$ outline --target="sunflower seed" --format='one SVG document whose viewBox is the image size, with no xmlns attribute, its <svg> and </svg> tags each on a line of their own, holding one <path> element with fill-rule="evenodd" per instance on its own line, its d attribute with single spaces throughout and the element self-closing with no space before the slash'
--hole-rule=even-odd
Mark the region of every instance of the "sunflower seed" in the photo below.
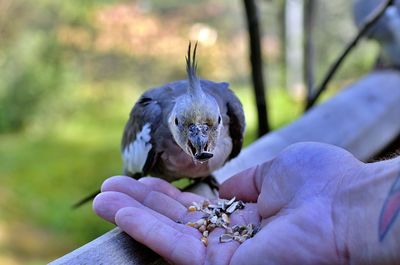
<svg viewBox="0 0 400 265">
<path fill-rule="evenodd" d="M 237 197 L 234 197 L 226 203 L 229 207 L 234 201 L 235 203 L 236 198 Z"/>
<path fill-rule="evenodd" d="M 237 202 L 232 203 L 226 210 L 226 212 L 230 214 L 232 213 L 237 209 L 239 202 L 235 201 Z"/>
</svg>

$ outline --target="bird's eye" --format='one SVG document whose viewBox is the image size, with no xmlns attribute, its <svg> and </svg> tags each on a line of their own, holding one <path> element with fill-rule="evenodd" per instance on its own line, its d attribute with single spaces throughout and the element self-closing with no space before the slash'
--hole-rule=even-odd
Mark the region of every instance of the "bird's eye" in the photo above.
<svg viewBox="0 0 400 265">
<path fill-rule="evenodd" d="M 222 123 L 221 122 L 221 116 L 219 116 L 218 119 L 218 124 Z"/>
<path fill-rule="evenodd" d="M 176 117 L 174 121 L 176 126 L 178 126 L 178 119 Z"/>
</svg>

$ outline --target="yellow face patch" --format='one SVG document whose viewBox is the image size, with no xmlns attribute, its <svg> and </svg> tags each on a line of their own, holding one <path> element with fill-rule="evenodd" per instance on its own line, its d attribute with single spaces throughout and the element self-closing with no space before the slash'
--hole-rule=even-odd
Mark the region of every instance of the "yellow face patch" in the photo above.
<svg viewBox="0 0 400 265">
<path fill-rule="evenodd" d="M 212 127 L 218 124 L 218 117 L 219 109 L 214 107 L 210 109 L 210 106 L 206 106 L 209 104 L 192 104 L 192 105 L 185 109 L 181 115 L 182 123 L 184 126 L 188 126 L 190 124 L 206 124 Z"/>
</svg>

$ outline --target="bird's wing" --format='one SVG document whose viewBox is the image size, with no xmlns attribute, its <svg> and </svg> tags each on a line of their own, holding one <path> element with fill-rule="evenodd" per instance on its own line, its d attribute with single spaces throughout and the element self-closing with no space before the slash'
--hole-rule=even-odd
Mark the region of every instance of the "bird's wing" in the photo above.
<svg viewBox="0 0 400 265">
<path fill-rule="evenodd" d="M 230 154 L 228 159 L 231 159 L 235 157 L 240 153 L 243 143 L 245 127 L 246 126 L 245 122 L 245 118 L 243 108 L 241 103 L 239 100 L 229 88 L 226 88 L 227 114 L 229 117 L 229 132 L 232 139 L 232 150 Z"/>
<path fill-rule="evenodd" d="M 124 174 L 137 177 L 145 175 L 151 170 L 157 158 L 156 147 L 156 142 L 154 139 L 154 133 L 161 121 L 162 110 L 158 101 L 152 97 L 151 90 L 143 95 L 136 103 L 131 112 L 124 131 L 121 144 L 121 150 L 124 167 Z"/>
<path fill-rule="evenodd" d="M 232 148 L 231 152 L 227 158 L 229 160 L 235 157 L 240 153 L 243 143 L 244 134 L 245 128 L 245 118 L 243 108 L 241 103 L 232 90 L 229 89 L 229 84 L 225 82 L 220 83 L 216 83 L 211 81 L 205 80 L 201 80 L 202 87 L 204 88 L 206 92 L 214 96 L 220 106 L 221 114 L 225 114 L 229 119 L 227 122 L 227 126 L 229 127 L 229 134 L 232 140 Z"/>
</svg>

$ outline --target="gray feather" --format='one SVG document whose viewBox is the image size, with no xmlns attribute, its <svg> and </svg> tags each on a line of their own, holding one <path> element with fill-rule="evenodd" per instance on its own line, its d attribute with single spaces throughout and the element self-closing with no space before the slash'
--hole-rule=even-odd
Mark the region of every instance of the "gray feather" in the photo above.
<svg viewBox="0 0 400 265">
<path fill-rule="evenodd" d="M 154 125 L 151 134 L 153 148 L 147 157 L 146 166 L 144 174 L 148 174 L 156 177 L 160 177 L 170 181 L 177 178 L 186 177 L 179 172 L 175 172 L 169 169 L 167 162 L 161 158 L 167 155 L 173 156 L 177 154 L 168 154 L 168 152 L 176 152 L 177 146 L 168 128 L 168 117 L 175 103 L 175 99 L 188 92 L 186 91 L 190 81 L 182 80 L 166 84 L 166 85 L 152 89 L 144 93 L 140 100 L 136 103 L 129 117 L 122 140 L 122 150 L 131 142 L 135 140 L 136 134 L 147 121 Z M 204 93 L 214 97 L 220 109 L 223 122 L 223 125 L 229 128 L 229 134 L 221 137 L 231 137 L 233 146 L 229 153 L 224 154 L 221 158 L 226 162 L 237 155 L 242 147 L 245 122 L 242 106 L 239 100 L 228 87 L 228 83 L 218 83 L 206 80 L 198 80 Z M 211 175 L 211 172 L 206 173 Z"/>
</svg>

